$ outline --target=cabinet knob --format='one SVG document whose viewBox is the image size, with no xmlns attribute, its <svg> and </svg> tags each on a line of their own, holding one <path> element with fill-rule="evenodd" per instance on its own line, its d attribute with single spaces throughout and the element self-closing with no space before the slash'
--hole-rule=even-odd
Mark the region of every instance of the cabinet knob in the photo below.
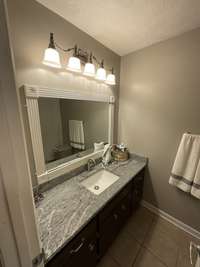
<svg viewBox="0 0 200 267">
<path fill-rule="evenodd" d="M 94 251 L 95 245 L 92 243 L 89 244 L 89 249 L 90 251 Z"/>
<path fill-rule="evenodd" d="M 135 189 L 135 195 L 138 196 L 139 194 L 139 190 Z"/>
<path fill-rule="evenodd" d="M 116 214 L 113 215 L 113 216 L 116 221 L 118 219 L 118 215 Z"/>
</svg>

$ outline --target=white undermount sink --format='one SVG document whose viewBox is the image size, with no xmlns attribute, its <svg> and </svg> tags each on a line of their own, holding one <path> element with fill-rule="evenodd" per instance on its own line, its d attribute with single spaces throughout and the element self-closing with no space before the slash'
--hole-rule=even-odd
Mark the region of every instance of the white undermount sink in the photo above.
<svg viewBox="0 0 200 267">
<path fill-rule="evenodd" d="M 120 178 L 110 172 L 105 170 L 100 170 L 102 171 L 97 172 L 87 178 L 83 181 L 80 183 L 93 193 L 97 195 L 98 195 L 101 193 L 115 182 Z"/>
</svg>

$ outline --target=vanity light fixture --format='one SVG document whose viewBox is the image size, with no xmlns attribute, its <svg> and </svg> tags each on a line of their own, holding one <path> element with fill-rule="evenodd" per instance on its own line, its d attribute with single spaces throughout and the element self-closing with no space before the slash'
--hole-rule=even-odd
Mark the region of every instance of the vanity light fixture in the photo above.
<svg viewBox="0 0 200 267">
<path fill-rule="evenodd" d="M 111 73 L 107 75 L 106 83 L 110 85 L 115 85 L 116 83 L 114 72 L 114 71 L 113 67 L 111 70 Z"/>
<path fill-rule="evenodd" d="M 97 70 L 96 77 L 94 77 L 98 80 L 102 81 L 106 81 L 106 71 L 104 67 L 104 62 L 102 59 L 100 66 Z"/>
<path fill-rule="evenodd" d="M 112 72 L 106 76 L 106 70 L 104 66 L 104 60 L 99 61 L 92 53 L 88 53 L 88 52 L 80 48 L 76 45 L 75 46 L 71 48 L 65 49 L 60 46 L 55 42 L 53 33 L 50 33 L 50 40 L 48 48 L 45 51 L 44 55 L 43 64 L 50 66 L 50 67 L 61 68 L 60 57 L 59 52 L 58 54 L 57 48 L 66 53 L 72 51 L 73 51 L 73 56 L 70 57 L 66 68 L 67 70 L 75 72 L 80 73 L 82 72 L 81 67 L 81 63 L 82 65 L 83 63 L 84 67 L 83 75 L 95 78 L 95 79 L 106 83 L 110 85 L 114 85 L 116 84 L 114 72 L 113 68 L 112 67 Z M 94 61 L 99 67 L 95 74 L 95 66 L 93 62 Z"/>
<path fill-rule="evenodd" d="M 56 50 L 55 41 L 54 43 L 53 33 L 50 33 L 50 39 L 48 48 L 45 50 L 44 55 L 43 64 L 50 66 L 50 67 L 61 68 L 60 59 L 60 57 L 58 51 Z"/>
<path fill-rule="evenodd" d="M 90 53 L 89 59 L 87 63 L 85 65 L 83 74 L 86 76 L 93 77 L 95 76 L 95 67 L 92 60 L 93 58 L 92 53 Z"/>
</svg>

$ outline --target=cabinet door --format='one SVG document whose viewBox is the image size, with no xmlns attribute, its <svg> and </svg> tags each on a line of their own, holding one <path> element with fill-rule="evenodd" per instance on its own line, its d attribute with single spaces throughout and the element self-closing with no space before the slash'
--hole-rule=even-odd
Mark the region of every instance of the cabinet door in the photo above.
<svg viewBox="0 0 200 267">
<path fill-rule="evenodd" d="M 105 253 L 112 242 L 115 238 L 122 227 L 127 220 L 131 213 L 131 195 L 130 193 L 122 200 L 121 200 L 109 215 L 106 220 L 105 220 L 101 226 L 100 236 L 99 243 L 99 256 L 102 257 Z"/>
<path fill-rule="evenodd" d="M 132 207 L 133 211 L 137 209 L 139 205 L 142 198 L 143 192 L 144 175 L 144 170 L 143 170 L 134 178 L 133 183 L 133 188 L 132 203 Z"/>
<path fill-rule="evenodd" d="M 124 224 L 128 219 L 131 214 L 131 207 L 132 193 L 130 192 L 119 204 L 119 211 L 121 224 Z"/>
</svg>

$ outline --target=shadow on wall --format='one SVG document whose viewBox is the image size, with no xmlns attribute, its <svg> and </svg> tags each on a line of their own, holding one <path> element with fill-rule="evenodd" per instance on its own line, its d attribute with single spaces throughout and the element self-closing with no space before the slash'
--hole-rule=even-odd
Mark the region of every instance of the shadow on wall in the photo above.
<svg viewBox="0 0 200 267">
<path fill-rule="evenodd" d="M 150 199 L 154 206 L 158 207 L 158 203 L 155 192 L 153 187 L 151 174 L 149 169 L 149 165 L 147 165 L 145 173 L 144 184 L 144 189 L 143 198 L 144 200 L 148 199 Z M 144 198 L 145 195 L 145 199 Z"/>
</svg>

